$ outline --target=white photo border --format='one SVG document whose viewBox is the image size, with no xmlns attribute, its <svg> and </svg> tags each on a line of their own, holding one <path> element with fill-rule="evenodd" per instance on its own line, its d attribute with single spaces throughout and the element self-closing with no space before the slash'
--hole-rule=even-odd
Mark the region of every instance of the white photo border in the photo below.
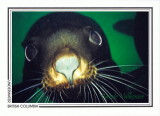
<svg viewBox="0 0 160 116">
<path fill-rule="evenodd" d="M 8 89 L 8 105 L 13 106 L 21 106 L 23 105 L 25 107 L 59 107 L 153 107 L 153 7 L 52 7 L 54 8 L 50 7 L 8 7 Z M 39 12 L 44 11 L 92 11 L 123 11 L 121 12 L 126 11 L 124 12 L 131 11 L 144 11 L 149 13 L 149 54 L 148 58 L 149 56 L 149 102 L 147 103 L 105 103 L 12 103 L 12 61 L 12 12 L 14 11 L 18 11 L 16 12 L 23 11 L 21 12 L 35 11 Z"/>
</svg>

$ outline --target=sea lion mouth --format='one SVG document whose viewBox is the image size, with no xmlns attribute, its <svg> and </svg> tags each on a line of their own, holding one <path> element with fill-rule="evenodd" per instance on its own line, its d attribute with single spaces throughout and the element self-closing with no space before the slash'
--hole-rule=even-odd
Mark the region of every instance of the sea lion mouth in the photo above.
<svg viewBox="0 0 160 116">
<path fill-rule="evenodd" d="M 46 90 L 50 90 L 55 89 L 59 90 L 73 88 L 78 86 L 83 85 L 90 82 L 90 81 L 96 77 L 97 71 L 96 67 L 93 65 L 86 59 L 80 55 L 74 50 L 68 47 L 66 47 L 57 52 L 52 63 L 52 64 L 44 74 L 43 77 L 42 82 L 41 82 L 43 86 Z"/>
</svg>

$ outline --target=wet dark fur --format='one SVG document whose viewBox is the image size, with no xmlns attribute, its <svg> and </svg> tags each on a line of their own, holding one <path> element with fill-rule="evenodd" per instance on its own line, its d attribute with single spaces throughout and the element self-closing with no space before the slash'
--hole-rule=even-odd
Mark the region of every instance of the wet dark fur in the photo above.
<svg viewBox="0 0 160 116">
<path fill-rule="evenodd" d="M 22 45 L 23 45 L 24 49 L 28 44 L 34 44 L 38 50 L 38 54 L 37 55 L 32 62 L 28 62 L 26 59 L 23 72 L 23 83 L 20 84 L 13 87 L 13 102 L 24 102 L 31 96 L 35 93 L 37 87 L 41 89 L 42 85 L 40 85 L 14 95 L 14 93 L 16 93 L 27 87 L 32 86 L 36 84 L 41 82 L 41 80 L 31 81 L 27 81 L 30 80 L 40 78 L 42 77 L 42 72 L 44 71 L 45 67 L 47 67 L 51 61 L 52 57 L 53 59 L 56 48 L 57 43 L 53 43 L 51 47 L 50 39 L 52 41 L 50 37 L 54 33 L 63 29 L 68 30 L 74 33 L 78 34 L 77 39 L 74 41 L 79 41 L 80 38 L 83 38 L 78 45 L 76 50 L 82 54 L 91 61 L 92 59 L 94 64 L 98 63 L 102 61 L 109 60 L 109 62 L 105 62 L 97 66 L 99 68 L 109 66 L 116 66 L 116 63 L 113 61 L 111 56 L 109 47 L 106 36 L 100 27 L 96 22 L 89 18 L 75 13 L 66 12 L 63 12 L 59 13 L 52 13 L 44 17 L 43 17 L 34 24 L 28 33 Z M 89 91 L 89 87 L 88 89 L 86 85 L 85 89 L 82 89 L 80 94 L 79 95 L 80 87 L 72 88 L 68 90 L 64 90 L 66 94 L 62 93 L 61 92 L 61 97 L 58 91 L 53 92 L 56 93 L 51 95 L 50 94 L 48 91 L 47 95 L 50 96 L 50 101 L 51 101 L 55 103 L 67 102 L 72 103 L 91 102 L 89 103 L 96 102 L 105 102 L 101 94 L 99 94 L 95 87 Z M 97 82 L 96 84 L 102 85 L 104 89 L 105 88 L 111 93 L 109 94 L 115 95 L 115 92 L 105 85 L 105 83 L 106 83 L 114 88 L 112 84 L 123 94 L 128 92 L 125 85 L 112 81 L 105 79 L 100 78 L 97 76 L 96 78 L 101 81 L 103 82 L 103 83 L 96 81 L 98 80 L 92 80 Z M 101 36 L 103 40 L 102 46 L 96 46 L 91 44 L 86 38 L 88 38 L 88 31 L 87 29 L 85 34 L 81 32 L 78 30 L 82 30 L 86 27 L 90 27 L 91 30 L 94 30 L 98 32 Z M 119 71 L 120 71 L 118 67 L 116 67 L 111 69 L 115 71 L 101 71 L 101 73 L 105 74 L 112 75 L 123 78 Z M 147 102 L 148 100 L 149 99 L 143 100 L 138 101 L 136 100 L 124 100 L 117 96 L 116 101 L 107 98 L 107 102 Z M 129 91 L 130 91 L 134 93 L 139 93 L 134 90 L 130 89 Z M 73 41 L 67 40 L 70 44 L 71 46 Z M 103 90 L 102 92 L 105 97 L 105 94 Z M 95 96 L 95 92 L 97 93 L 97 97 Z M 63 101 L 61 98 L 62 95 L 63 99 Z"/>
</svg>

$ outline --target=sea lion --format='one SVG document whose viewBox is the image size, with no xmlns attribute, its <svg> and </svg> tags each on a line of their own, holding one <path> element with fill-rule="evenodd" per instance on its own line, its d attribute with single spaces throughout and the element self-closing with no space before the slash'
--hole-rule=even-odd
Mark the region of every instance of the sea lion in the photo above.
<svg viewBox="0 0 160 116">
<path fill-rule="evenodd" d="M 122 78 L 118 67 L 111 57 L 110 49 L 107 40 L 106 36 L 101 28 L 95 21 L 88 17 L 81 15 L 77 13 L 69 12 L 56 12 L 47 15 L 39 19 L 31 28 L 22 44 L 24 48 L 25 57 L 26 57 L 23 73 L 23 83 L 20 84 L 13 87 L 13 102 L 31 102 L 37 94 L 38 97 L 36 101 L 37 102 L 72 103 L 83 103 L 81 102 L 90 103 L 119 102 L 128 102 L 129 100 L 124 100 L 122 93 L 126 93 L 126 86 L 143 93 L 134 87 L 144 88 L 134 84 L 133 83 Z M 42 95 L 38 95 L 41 91 Z M 47 96 L 45 100 L 43 96 Z"/>
</svg>

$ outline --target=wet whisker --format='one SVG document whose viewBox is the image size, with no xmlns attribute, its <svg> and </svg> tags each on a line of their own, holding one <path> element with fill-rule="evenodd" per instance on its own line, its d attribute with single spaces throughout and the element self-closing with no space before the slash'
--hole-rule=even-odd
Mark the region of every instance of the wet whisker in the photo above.
<svg viewBox="0 0 160 116">
<path fill-rule="evenodd" d="M 113 68 L 126 67 L 141 67 L 145 65 L 117 65 L 119 66 L 113 65 L 115 66 L 110 66 L 99 68 L 98 67 L 98 71 L 100 71 L 108 69 Z"/>
<path fill-rule="evenodd" d="M 90 89 L 89 85 L 86 86 L 88 87 L 91 97 L 91 98 L 93 104 L 93 98 L 92 93 Z"/>
<path fill-rule="evenodd" d="M 44 91 L 36 102 L 37 103 L 39 103 L 41 99 L 42 99 L 47 91 L 44 93 Z"/>
<path fill-rule="evenodd" d="M 101 77 L 112 80 L 113 81 L 117 82 L 124 85 L 137 91 L 147 96 L 149 96 L 147 94 L 139 90 L 134 87 L 127 84 L 123 82 L 112 78 L 108 76 L 100 75 L 99 76 Z"/>
<path fill-rule="evenodd" d="M 138 84 L 132 82 L 126 79 L 115 76 L 106 74 L 102 74 L 98 73 L 101 75 L 104 75 L 105 76 L 114 78 L 125 81 L 139 87 L 144 89 L 147 90 L 148 90 L 148 89 Z"/>
<path fill-rule="evenodd" d="M 30 97 L 23 103 L 25 103 L 29 102 L 32 98 L 36 96 L 42 89 L 43 91 L 43 88 L 42 88 L 37 91 Z"/>
<path fill-rule="evenodd" d="M 90 84 L 92 89 L 94 92 L 95 98 L 95 102 L 97 97 L 98 100 L 98 103 L 100 103 L 99 97 L 98 96 L 92 84 Z"/>
<path fill-rule="evenodd" d="M 52 91 L 51 91 L 49 96 L 48 97 L 47 103 L 51 102 L 49 101 L 51 97 L 52 93 Z"/>
<path fill-rule="evenodd" d="M 108 71 L 117 72 L 122 74 L 127 75 L 131 77 L 135 77 L 134 78 L 136 77 L 128 73 L 121 71 L 116 70 L 106 69 L 107 72 Z M 104 71 L 106 71 L 104 70 L 99 70 L 99 72 Z"/>
<path fill-rule="evenodd" d="M 108 62 L 109 62 L 109 60 L 106 60 L 102 61 L 94 65 L 95 67 L 103 63 Z"/>
<path fill-rule="evenodd" d="M 85 86 L 83 86 L 84 90 L 84 102 L 85 104 L 86 95 Z"/>
<path fill-rule="evenodd" d="M 25 91 L 31 89 L 32 88 L 39 87 L 37 86 L 41 85 L 41 83 L 37 83 L 39 84 L 33 85 L 31 86 L 17 92 L 13 94 L 13 96 Z"/>
<path fill-rule="evenodd" d="M 107 95 L 112 102 L 114 102 L 112 98 L 111 99 L 111 95 L 109 91 L 103 88 L 103 87 L 99 82 L 98 85 L 95 81 L 95 83 L 97 86 L 98 87 Z M 101 85 L 101 86 L 100 87 L 100 85 Z M 103 94 L 103 96 L 104 96 L 104 95 Z M 116 101 L 116 100 L 115 99 L 115 101 Z"/>
<path fill-rule="evenodd" d="M 95 88 L 96 89 L 97 89 L 103 99 L 103 100 L 106 104 L 107 102 L 103 95 L 96 85 L 92 82 L 91 83 Z"/>
<path fill-rule="evenodd" d="M 112 87 L 109 85 L 98 79 L 96 80 L 103 84 L 107 86 L 108 87 L 113 91 L 125 102 L 126 102 L 123 98 L 122 94 L 118 91 L 120 90 L 117 91 Z M 100 78 L 101 78 L 101 77 L 100 76 Z M 103 79 L 103 78 L 102 77 L 102 79 Z"/>
<path fill-rule="evenodd" d="M 61 94 L 61 90 L 60 93 L 61 100 L 64 102 L 62 103 L 65 103 L 63 98 Z"/>
</svg>

